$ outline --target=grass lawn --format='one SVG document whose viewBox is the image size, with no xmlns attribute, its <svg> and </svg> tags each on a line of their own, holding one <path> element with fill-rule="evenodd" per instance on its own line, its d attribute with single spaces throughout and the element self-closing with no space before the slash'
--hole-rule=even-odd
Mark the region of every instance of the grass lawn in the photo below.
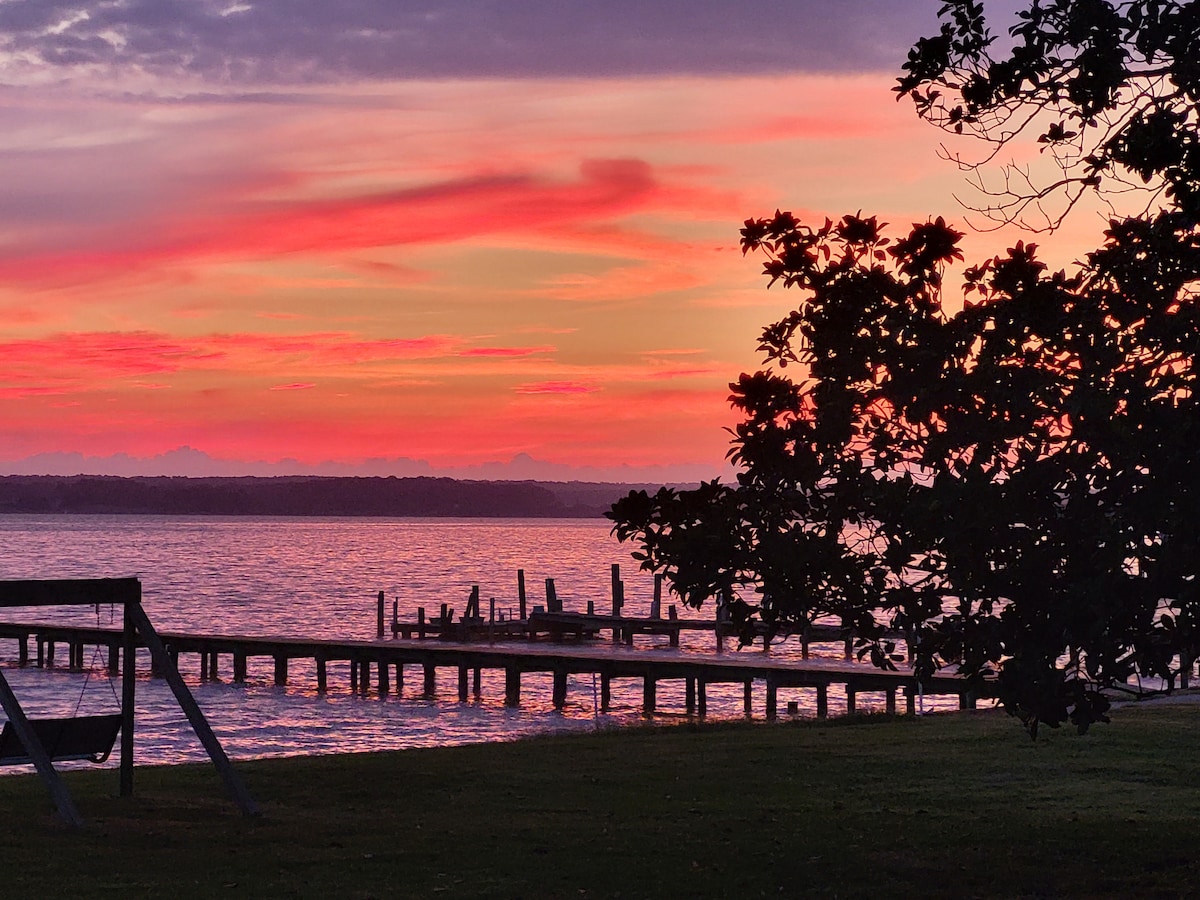
<svg viewBox="0 0 1200 900">
<path fill-rule="evenodd" d="M 459 748 L 245 762 L 238 767 L 265 812 L 261 819 L 242 818 L 207 765 L 138 769 L 135 799 L 116 798 L 116 771 L 71 772 L 65 777 L 89 826 L 79 833 L 60 825 L 37 776 L 0 777 L 0 806 L 8 820 L 0 834 L 4 897 L 493 897 L 497 898 L 847 896 L 1186 896 L 1200 891 L 1200 705 L 1126 707 L 1084 737 L 1063 729 L 1031 742 L 1015 721 L 993 712 L 908 719 L 636 729 Z"/>
</svg>

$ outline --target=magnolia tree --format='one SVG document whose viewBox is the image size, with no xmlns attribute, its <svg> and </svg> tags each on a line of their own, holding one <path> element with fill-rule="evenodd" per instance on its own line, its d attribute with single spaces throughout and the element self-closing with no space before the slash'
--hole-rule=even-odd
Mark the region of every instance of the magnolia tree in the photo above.
<svg viewBox="0 0 1200 900">
<path fill-rule="evenodd" d="M 856 639 L 859 655 L 889 669 L 901 661 L 887 635 L 899 629 L 912 635 L 913 667 L 922 677 L 949 665 L 972 681 L 991 680 L 1003 704 L 1035 735 L 1039 724 L 1073 723 L 1083 730 L 1106 715 L 1105 689 L 1142 675 L 1173 681 L 1195 656 L 1200 605 L 1200 471 L 1194 462 L 1200 442 L 1195 356 L 1200 344 L 1200 240 L 1184 186 L 1199 175 L 1145 164 L 1164 206 L 1153 214 L 1111 221 L 1102 245 L 1072 272 L 1049 272 L 1029 243 L 952 276 L 961 235 L 939 218 L 892 239 L 875 219 L 855 215 L 809 227 L 786 212 L 744 223 L 742 251 L 764 254 L 767 283 L 798 291 L 796 308 L 762 332 L 763 370 L 733 382 L 731 402 L 741 415 L 729 454 L 740 469 L 736 484 L 708 483 L 693 491 L 632 492 L 609 512 L 618 538 L 635 542 L 642 567 L 665 573 L 672 590 L 693 607 L 721 595 L 748 638 L 758 622 L 777 629 L 835 616 Z M 947 3 L 941 36 L 915 47 L 900 87 L 927 117 L 942 103 L 936 87 L 971 98 L 961 112 L 950 106 L 940 122 L 986 129 L 990 114 L 1010 123 L 1021 102 L 1079 117 L 1085 130 L 1097 115 L 1094 95 L 1070 87 L 1090 67 L 1090 44 L 1070 58 L 1040 38 L 1032 43 L 1054 65 L 1000 76 L 1029 53 L 1030 34 L 1081 22 L 1127 22 L 1122 39 L 1137 43 L 1149 19 L 1192 29 L 1170 46 L 1193 46 L 1196 20 L 1183 3 L 1036 2 L 1017 26 L 1012 59 L 989 60 L 990 41 L 976 2 Z M 1139 170 L 1129 135 L 1142 111 L 1129 106 L 1124 129 L 1105 131 L 1102 170 Z M 1107 96 L 1116 117 L 1121 103 L 1150 102 L 1118 84 Z M 1099 30 L 1080 26 L 1053 46 L 1100 41 Z M 949 277 L 961 280 L 967 303 L 948 307 L 943 290 Z M 1180 147 L 1197 138 L 1191 111 L 1177 125 Z M 962 72 L 1006 88 L 970 87 Z M 1154 97 L 1174 93 L 1158 82 Z M 1156 60 L 1157 44 L 1139 53 Z"/>
</svg>

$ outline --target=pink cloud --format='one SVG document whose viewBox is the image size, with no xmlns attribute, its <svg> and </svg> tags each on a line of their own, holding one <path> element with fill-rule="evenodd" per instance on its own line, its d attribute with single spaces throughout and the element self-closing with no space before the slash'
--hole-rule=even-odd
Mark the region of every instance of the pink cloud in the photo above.
<svg viewBox="0 0 1200 900">
<path fill-rule="evenodd" d="M 528 175 L 492 175 L 428 185 L 418 188 L 336 199 L 299 200 L 269 204 L 238 204 L 221 215 L 150 229 L 140 222 L 138 231 L 121 234 L 105 249 L 43 250 L 10 248 L 0 261 L 0 281 L 59 284 L 88 279 L 119 276 L 159 266 L 215 259 L 264 259 L 303 253 L 335 254 L 403 244 L 442 244 L 482 235 L 543 229 L 619 216 L 685 197 L 688 192 L 661 187 L 649 163 L 634 159 L 583 161 L 576 181 L 557 182 Z"/>
<path fill-rule="evenodd" d="M 722 370 L 720 370 L 715 367 L 687 368 L 667 369 L 653 372 L 650 377 L 657 380 L 665 380 L 683 378 L 709 376 L 720 374 Z"/>
<path fill-rule="evenodd" d="M 315 383 L 309 382 L 294 382 L 294 383 L 274 385 L 268 390 L 275 391 L 293 391 L 310 389 L 316 387 Z"/>
</svg>

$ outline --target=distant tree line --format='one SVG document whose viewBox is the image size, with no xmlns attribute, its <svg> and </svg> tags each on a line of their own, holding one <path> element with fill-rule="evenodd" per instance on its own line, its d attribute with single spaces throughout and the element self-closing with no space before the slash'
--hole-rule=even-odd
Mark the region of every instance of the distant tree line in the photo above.
<svg viewBox="0 0 1200 900">
<path fill-rule="evenodd" d="M 420 477 L 406 478 L 382 477 L 336 478 L 312 477 L 127 477 L 79 476 L 0 476 L 0 514 L 102 514 L 420 517 L 515 517 L 519 518 L 598 517 L 631 485 L 490 481 L 463 481 L 447 478 Z"/>
</svg>

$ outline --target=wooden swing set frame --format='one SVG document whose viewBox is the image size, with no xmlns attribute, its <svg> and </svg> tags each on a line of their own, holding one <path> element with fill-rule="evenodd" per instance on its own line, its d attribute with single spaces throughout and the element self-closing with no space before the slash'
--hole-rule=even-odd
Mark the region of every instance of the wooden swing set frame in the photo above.
<svg viewBox="0 0 1200 900">
<path fill-rule="evenodd" d="M 119 793 L 121 797 L 133 795 L 137 647 L 145 645 L 238 807 L 247 815 L 257 815 L 260 810 L 240 779 L 141 604 L 141 584 L 138 578 L 118 578 L 114 579 L 0 580 L 0 608 L 87 605 L 120 606 L 122 613 Z M 90 758 L 103 753 L 100 722 L 77 725 L 78 719 L 30 721 L 0 668 L 0 703 L 15 735 L 49 791 L 60 816 L 72 826 L 81 827 L 85 823 L 53 764 L 53 759 Z M 65 748 L 54 756 L 42 736 L 66 732 L 66 742 L 87 745 Z M 107 739 L 109 749 L 113 742 L 110 735 Z"/>
</svg>

